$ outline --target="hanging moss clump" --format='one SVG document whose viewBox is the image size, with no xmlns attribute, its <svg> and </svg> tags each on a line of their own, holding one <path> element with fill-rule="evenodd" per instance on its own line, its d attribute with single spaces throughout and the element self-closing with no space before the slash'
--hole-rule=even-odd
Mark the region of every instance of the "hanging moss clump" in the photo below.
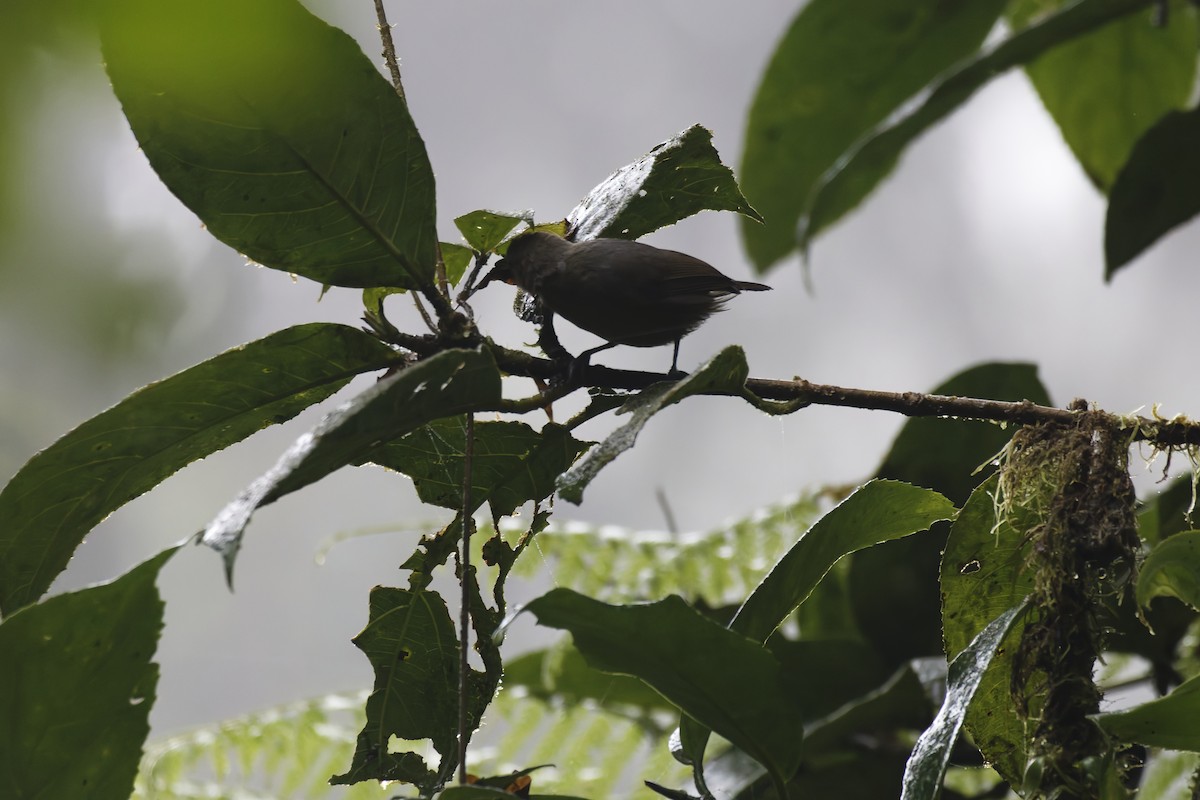
<svg viewBox="0 0 1200 800">
<path fill-rule="evenodd" d="M 1093 681 L 1094 664 L 1103 647 L 1104 630 L 1099 620 L 1103 606 L 1118 597 L 1132 576 L 1139 551 L 1135 514 L 1135 495 L 1128 471 L 1128 445 L 1117 429 L 1101 415 L 1086 411 L 1086 404 L 1076 400 L 1071 409 L 1079 412 L 1073 423 L 1027 426 L 1016 433 L 1007 449 L 1001 471 L 997 513 L 1027 537 L 1027 567 L 1034 576 L 1030 610 L 1014 662 L 1011 687 L 1017 706 L 1028 724 L 1030 747 L 1024 797 L 1084 799 L 1104 796 L 1101 786 L 1118 780 L 1121 772 L 1112 756 L 1097 761 L 1096 754 L 1113 752 L 1100 730 L 1087 717 L 1099 711 L 1100 691 Z"/>
</svg>

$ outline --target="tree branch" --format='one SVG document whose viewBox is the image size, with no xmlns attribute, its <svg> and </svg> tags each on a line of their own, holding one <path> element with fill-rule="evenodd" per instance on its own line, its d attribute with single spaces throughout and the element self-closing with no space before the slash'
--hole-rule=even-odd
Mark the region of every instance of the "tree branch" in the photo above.
<svg viewBox="0 0 1200 800">
<path fill-rule="evenodd" d="M 773 413 L 790 413 L 808 405 L 824 405 L 890 411 L 913 417 L 946 417 L 1012 424 L 1065 423 L 1086 411 L 1087 403 L 1078 399 L 1072 402 L 1072 410 L 1039 405 L 1029 401 L 1005 401 L 914 392 L 891 392 L 814 383 L 798 377 L 790 380 L 748 378 L 742 392 L 713 391 L 702 394 L 745 397 L 747 391 L 756 399 L 776 402 Z M 547 390 L 522 399 L 504 400 L 493 410 L 520 414 L 536 410 L 583 388 L 637 391 L 663 381 L 677 380 L 679 376 L 590 365 L 578 370 L 569 384 L 562 362 L 499 346 L 487 338 L 481 344 L 491 352 L 500 370 L 510 376 L 536 378 L 551 385 Z M 1129 442 L 1144 441 L 1159 447 L 1200 446 L 1200 423 L 1180 415 L 1169 419 L 1091 411 L 1108 415 L 1119 428 L 1129 432 Z M 446 344 L 436 337 L 393 333 L 385 339 L 425 359 L 450 346 L 470 346 L 468 342 Z"/>
</svg>

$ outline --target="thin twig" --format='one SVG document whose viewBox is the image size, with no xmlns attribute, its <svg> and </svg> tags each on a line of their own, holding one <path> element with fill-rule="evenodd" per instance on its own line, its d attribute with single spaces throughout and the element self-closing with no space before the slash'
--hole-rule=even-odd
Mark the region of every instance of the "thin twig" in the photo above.
<svg viewBox="0 0 1200 800">
<path fill-rule="evenodd" d="M 435 242 L 436 255 L 435 270 L 435 279 L 439 290 L 442 295 L 449 300 L 451 296 L 447 273 L 440 242 Z"/>
<path fill-rule="evenodd" d="M 429 314 L 422 301 L 420 295 L 415 292 L 411 294 L 415 305 L 420 315 L 432 333 L 437 333 L 438 327 Z"/>
<path fill-rule="evenodd" d="M 463 466 L 464 471 L 462 491 L 462 532 L 460 573 L 461 595 L 460 630 L 459 693 L 459 754 L 459 784 L 467 784 L 467 746 L 469 731 L 469 695 L 468 686 L 469 664 L 468 657 L 470 622 L 471 585 L 470 568 L 470 539 L 473 509 L 471 499 L 473 449 L 474 445 L 474 413 L 467 412 L 466 416 L 465 439 Z"/>
<path fill-rule="evenodd" d="M 406 101 L 397 57 L 391 30 L 391 26 L 388 22 L 382 0 L 374 0 L 379 30 L 383 48 L 382 54 L 391 75 L 393 85 L 397 94 L 402 101 Z"/>
<path fill-rule="evenodd" d="M 383 48 L 382 54 L 391 76 L 394 89 L 401 101 L 406 103 L 406 95 L 404 90 L 392 33 L 392 29 L 386 15 L 382 0 L 374 0 L 377 18 L 377 24 Z M 455 315 L 450 299 L 449 288 L 447 283 L 444 263 L 439 245 L 436 250 L 435 275 L 440 292 L 429 286 L 421 286 L 420 291 L 434 308 L 439 320 L 444 322 Z M 438 330 L 424 309 L 417 305 L 432 330 Z"/>
</svg>

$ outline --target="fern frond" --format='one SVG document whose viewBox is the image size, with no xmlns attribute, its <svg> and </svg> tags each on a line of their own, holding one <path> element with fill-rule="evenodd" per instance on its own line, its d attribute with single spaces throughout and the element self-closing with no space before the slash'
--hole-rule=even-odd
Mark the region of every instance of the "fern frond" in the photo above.
<svg viewBox="0 0 1200 800">
<path fill-rule="evenodd" d="M 740 603 L 771 567 L 828 506 L 828 492 L 813 492 L 706 532 L 676 534 L 573 523 L 553 523 L 538 535 L 529 554 L 518 560 L 513 572 L 528 577 L 548 568 L 554 583 L 611 603 L 655 599 L 674 593 L 716 607 Z"/>
</svg>

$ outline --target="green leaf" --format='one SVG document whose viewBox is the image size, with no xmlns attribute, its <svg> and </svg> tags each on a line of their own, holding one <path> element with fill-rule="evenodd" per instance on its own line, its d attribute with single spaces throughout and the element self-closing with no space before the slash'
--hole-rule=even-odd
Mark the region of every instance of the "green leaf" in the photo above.
<svg viewBox="0 0 1200 800">
<path fill-rule="evenodd" d="M 496 788 L 471 786 L 455 786 L 447 788 L 435 796 L 437 800 L 506 800 L 511 800 L 515 795 Z M 571 795 L 559 795 L 532 794 L 527 796 L 532 800 L 584 800 L 586 799 Z"/>
<path fill-rule="evenodd" d="M 555 479 L 567 469 L 588 445 L 572 437 L 564 427 L 549 422 L 539 433 L 523 422 L 475 422 L 472 464 L 472 512 L 489 501 L 494 519 L 511 514 L 526 501 L 546 499 L 554 490 Z M 461 416 L 437 420 L 371 453 L 368 460 L 410 476 L 423 502 L 460 511 L 462 505 L 463 466 L 466 441 L 465 418 Z"/>
<path fill-rule="evenodd" d="M 56 596 L 15 613 L 0 625 L 0 686 L 8 687 L 0 701 L 0 762 L 5 796 L 16 798 L 51 798 L 84 797 L 94 800 L 129 798 L 154 702 L 159 671 L 152 659 L 162 627 L 163 603 L 154 584 L 161 568 L 178 548 L 166 549 L 113 582 Z"/>
<path fill-rule="evenodd" d="M 657 146 L 642 158 L 620 169 L 591 191 L 567 217 L 573 240 L 581 241 L 601 237 L 635 239 L 704 210 L 720 210 L 733 211 L 760 222 L 762 218 L 744 198 L 730 169 L 721 163 L 718 153 L 711 143 L 712 133 L 698 124 Z"/>
<path fill-rule="evenodd" d="M 208 0 L 201 4 L 180 0 L 111 0 L 107 5 L 101 39 L 108 72 L 132 128 L 153 168 L 172 192 L 201 219 L 214 236 L 261 264 L 308 277 L 323 284 L 354 287 L 431 285 L 436 257 L 434 178 L 425 148 L 406 106 L 349 36 L 321 21 L 293 0 Z"/>
<path fill-rule="evenodd" d="M 996 616 L 1021 603 L 1032 590 L 1033 575 L 1026 568 L 1025 537 L 1005 520 L 997 524 L 994 495 L 998 479 L 994 475 L 976 489 L 952 525 L 941 563 L 942 618 L 946 657 L 955 660 Z M 1013 658 L 1023 625 L 1011 633 L 1007 647 L 992 660 L 992 666 L 975 693 L 975 701 L 967 711 L 966 724 L 976 745 L 1001 776 L 1014 785 L 1020 785 L 1026 762 L 1027 743 L 1024 721 L 1017 717 L 1011 698 L 1011 679 Z"/>
<path fill-rule="evenodd" d="M 952 519 L 957 509 L 943 496 L 930 490 L 894 481 L 874 480 L 862 486 L 814 524 L 775 566 L 744 603 L 729 627 L 755 641 L 764 641 L 797 606 L 801 605 L 829 569 L 846 554 L 886 541 L 906 536 L 929 528 L 935 521 Z"/>
<path fill-rule="evenodd" d="M 369 780 L 397 780 L 415 784 L 427 791 L 439 783 L 439 775 L 427 767 L 419 755 L 411 751 L 397 752 L 391 738 L 412 742 L 429 739 L 441 757 L 440 776 L 452 774 L 457 758 L 459 642 L 445 601 L 436 592 L 377 587 L 370 594 L 370 621 L 353 642 L 369 659 L 375 672 L 374 688 L 366 704 L 367 721 L 358 737 L 351 765 L 346 772 L 331 779 L 333 784 L 346 784 Z M 481 705 L 475 702 L 469 710 L 471 731 L 477 727 L 487 700 Z M 472 669 L 468 681 L 477 681 L 479 674 Z"/>
<path fill-rule="evenodd" d="M 864 135 L 939 74 L 977 49 L 1005 6 L 999 0 L 958 0 L 942 3 L 913 0 L 814 0 L 804 5 L 775 51 L 765 71 L 750 109 L 741 174 L 745 190 L 768 221 L 764 227 L 743 222 L 743 239 L 760 274 L 796 248 L 796 226 L 820 177 Z"/>
<path fill-rule="evenodd" d="M 932 701 L 924 683 L 914 664 L 905 664 L 899 668 L 883 683 L 846 700 L 842 705 L 820 718 L 809 722 L 806 726 L 804 753 L 807 758 L 825 751 L 853 749 L 855 736 L 876 734 L 881 731 L 916 730 L 930 723 L 934 713 Z M 945 682 L 944 664 L 936 677 Z"/>
<path fill-rule="evenodd" d="M 1195 78 L 1198 41 L 1195 9 L 1181 2 L 1172 2 L 1169 25 L 1154 26 L 1148 14 L 1132 15 L 1057 47 L 1026 66 L 1026 71 L 1070 148 L 1093 183 L 1102 190 L 1108 190 L 1141 134 L 1170 110 L 1182 108 L 1187 104 Z M 1007 13 L 1015 28 L 1024 28 L 1039 15 L 1066 5 L 1065 0 L 1019 0 Z"/>
<path fill-rule="evenodd" d="M 393 351 L 370 335 L 342 325 L 315 323 L 290 328 L 227 352 L 166 379 L 140 389 L 109 410 L 84 423 L 31 459 L 0 492 L 0 607 L 6 615 L 41 596 L 89 530 L 116 509 L 150 489 L 186 465 L 241 440 L 262 429 L 287 420 L 340 389 L 358 373 L 382 368 L 395 359 Z"/>
<path fill-rule="evenodd" d="M 875 480 L 864 485 L 815 523 L 781 559 L 745 601 L 730 624 L 730 629 L 755 641 L 764 641 L 794 609 L 801 605 L 833 565 L 845 555 L 870 546 L 925 530 L 936 521 L 953 518 L 955 511 L 953 504 L 935 492 L 899 482 Z M 681 729 L 690 745 L 686 754 L 694 764 L 701 761 L 708 737 L 694 719 L 681 721 Z"/>
<path fill-rule="evenodd" d="M 970 644 L 954 658 L 949 667 L 946 698 L 932 725 L 919 737 L 906 768 L 901 800 L 913 800 L 936 797 L 940 790 L 947 765 L 968 709 L 995 655 L 1018 617 L 1026 609 L 1023 604 L 1006 611 L 982 629 Z"/>
<path fill-rule="evenodd" d="M 1147 498 L 1142 503 L 1138 512 L 1138 533 L 1141 538 L 1152 546 L 1178 533 L 1188 530 L 1192 527 L 1188 518 L 1192 510 L 1194 490 L 1191 473 L 1178 476 L 1171 481 L 1166 488 Z"/>
<path fill-rule="evenodd" d="M 687 714 L 719 734 L 763 764 L 781 780 L 790 777 L 799 766 L 799 747 L 803 734 L 802 711 L 778 660 L 762 646 L 704 617 L 676 596 L 644 605 L 610 606 L 565 589 L 555 589 L 525 606 L 543 625 L 570 631 L 577 647 L 593 668 L 640 678 Z"/>
<path fill-rule="evenodd" d="M 1175 597 L 1194 608 L 1200 610 L 1200 531 L 1193 530 L 1174 535 L 1156 545 L 1146 558 L 1139 571 L 1136 592 L 1138 604 L 1148 608 L 1153 598 L 1160 596 Z"/>
<path fill-rule="evenodd" d="M 510 659 L 504 664 L 504 686 L 508 689 L 520 686 L 525 696 L 572 706 L 587 703 L 614 709 L 634 707 L 649 711 L 660 710 L 672 711 L 675 707 L 639 680 L 625 675 L 605 673 L 590 666 L 576 648 L 567 646 L 557 646 L 546 649 L 528 652 Z"/>
<path fill-rule="evenodd" d="M 227 578 L 232 581 L 232 571 L 246 526 L 256 509 L 314 482 L 347 465 L 363 461 L 381 445 L 406 434 L 435 419 L 481 409 L 494 408 L 500 399 L 500 374 L 489 352 L 449 349 L 379 381 L 330 414 L 288 449 L 272 469 L 260 477 L 219 513 L 204 531 L 202 542 L 223 555 Z"/>
<path fill-rule="evenodd" d="M 707 393 L 718 393 L 740 396 L 744 393 L 748 370 L 744 352 L 739 346 L 729 346 L 693 373 L 677 381 L 665 381 L 651 386 L 629 400 L 617 413 L 629 413 L 632 418 L 590 451 L 585 457 L 558 480 L 559 493 L 565 500 L 577 504 L 581 502 L 584 489 L 602 468 L 613 461 L 616 457 L 633 446 L 640 431 L 654 414 L 692 395 Z"/>
<path fill-rule="evenodd" d="M 1121 741 L 1138 743 L 1153 747 L 1193 752 L 1200 752 L 1200 727 L 1195 723 L 1200 715 L 1200 676 L 1185 682 L 1164 697 L 1144 703 L 1124 711 L 1096 714 L 1091 717 L 1105 733 Z"/>
<path fill-rule="evenodd" d="M 886 543 L 854 555 L 849 572 L 850 599 L 860 630 L 890 665 L 897 666 L 913 658 L 942 653 L 941 608 L 937 579 L 946 529 L 938 525 L 929 534 Z M 907 421 L 879 468 L 878 477 L 900 480 L 937 490 L 957 505 L 962 505 L 980 480 L 979 469 L 990 462 L 1011 436 L 1011 431 L 992 423 L 974 420 L 915 418 Z M 1015 401 L 1026 400 L 1041 404 L 1050 403 L 1033 365 L 989 363 L 967 369 L 931 390 L 936 394 Z"/>
<path fill-rule="evenodd" d="M 447 275 L 447 279 L 450 285 L 456 285 L 466 271 L 474 255 L 471 249 L 461 245 L 444 242 L 440 244 Z"/>
<path fill-rule="evenodd" d="M 919 105 L 887 121 L 868 134 L 818 181 L 808 209 L 799 222 L 799 245 L 802 250 L 821 232 L 859 204 L 894 167 L 905 147 L 964 103 L 980 88 L 1009 69 L 1029 62 L 1058 45 L 1095 30 L 1112 21 L 1149 6 L 1152 0 L 1079 0 L 1069 7 L 1037 24 L 1017 33 L 939 80 Z"/>
<path fill-rule="evenodd" d="M 456 218 L 454 223 L 472 249 L 484 253 L 491 252 L 522 222 L 533 225 L 530 217 L 506 215 L 484 210 L 477 210 Z"/>
<path fill-rule="evenodd" d="M 1187 796 L 1191 792 L 1194 773 L 1200 768 L 1200 754 L 1171 751 L 1156 751 L 1148 755 L 1137 794 L 1137 800 L 1173 800 Z"/>
<path fill-rule="evenodd" d="M 1194 145 L 1200 137 L 1200 108 L 1182 112 L 1170 112 L 1144 134 L 1137 143 L 1112 187 L 1105 225 L 1106 278 L 1110 278 L 1120 269 L 1170 231 L 1200 213 L 1200 153 Z"/>
</svg>

